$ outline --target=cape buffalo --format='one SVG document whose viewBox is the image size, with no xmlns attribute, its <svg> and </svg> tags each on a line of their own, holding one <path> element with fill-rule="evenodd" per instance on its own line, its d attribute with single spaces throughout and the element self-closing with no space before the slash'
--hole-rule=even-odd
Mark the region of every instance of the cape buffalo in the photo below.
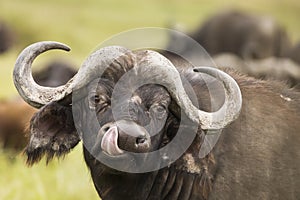
<svg viewBox="0 0 300 200">
<path fill-rule="evenodd" d="M 300 195 L 300 152 L 299 147 L 300 139 L 299 92 L 287 88 L 284 84 L 273 81 L 263 81 L 245 76 L 231 70 L 224 72 L 215 68 L 201 67 L 193 67 L 183 60 L 171 61 L 155 51 L 145 50 L 131 51 L 123 47 L 115 46 L 101 48 L 89 56 L 74 77 L 66 84 L 57 88 L 42 87 L 34 82 L 31 75 L 31 64 L 38 55 L 50 49 L 70 50 L 66 45 L 54 42 L 40 42 L 27 47 L 18 57 L 14 71 L 14 82 L 19 93 L 30 105 L 40 109 L 32 119 L 30 127 L 31 133 L 30 141 L 26 149 L 28 165 L 36 163 L 44 156 L 49 160 L 55 156 L 59 157 L 67 153 L 82 140 L 85 160 L 90 170 L 95 187 L 101 199 L 181 199 L 297 199 Z M 179 151 L 183 151 L 177 159 L 171 160 Z M 216 144 L 215 137 L 220 137 Z M 160 154 L 155 154 L 159 148 Z"/>
<path fill-rule="evenodd" d="M 286 32 L 283 27 L 278 24 L 275 20 L 270 17 L 260 16 L 256 16 L 233 10 L 228 11 L 224 11 L 213 16 L 206 20 L 198 29 L 188 35 L 195 40 L 211 55 L 222 53 L 233 53 L 244 59 L 259 59 L 273 56 L 278 57 L 285 56 L 290 46 L 290 42 Z M 180 34 L 172 34 L 170 37 L 170 41 L 168 46 L 168 50 L 173 51 L 177 49 L 181 55 L 186 54 L 193 54 L 194 52 L 193 46 L 185 43 Z"/>
</svg>

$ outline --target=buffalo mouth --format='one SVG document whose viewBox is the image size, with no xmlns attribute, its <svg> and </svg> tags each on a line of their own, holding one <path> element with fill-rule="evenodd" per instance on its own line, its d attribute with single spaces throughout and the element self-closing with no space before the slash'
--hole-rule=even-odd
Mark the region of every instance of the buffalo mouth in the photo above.
<svg viewBox="0 0 300 200">
<path fill-rule="evenodd" d="M 98 135 L 94 144 L 92 148 L 92 154 L 97 157 L 100 153 L 104 157 L 119 158 L 123 156 L 129 155 L 133 156 L 140 153 L 146 153 L 150 151 L 151 145 L 151 139 L 149 134 L 145 128 L 139 125 L 134 122 L 125 120 L 121 120 L 116 122 L 106 124 L 99 129 Z"/>
<path fill-rule="evenodd" d="M 117 156 L 123 154 L 124 154 L 124 152 L 123 150 L 119 148 L 118 143 L 118 128 L 115 126 L 113 126 L 109 128 L 104 134 L 101 141 L 101 148 L 103 152 L 110 156 Z"/>
<path fill-rule="evenodd" d="M 102 169 L 108 170 L 112 173 L 119 173 L 116 171 L 131 171 L 139 166 L 142 166 L 147 158 L 151 147 L 151 141 L 149 133 L 142 127 L 138 125 L 134 122 L 125 120 L 121 120 L 119 121 L 105 124 L 99 130 L 95 141 L 91 141 L 92 145 L 90 151 L 87 146 L 85 149 L 88 150 L 91 157 L 93 163 L 98 166 Z"/>
</svg>

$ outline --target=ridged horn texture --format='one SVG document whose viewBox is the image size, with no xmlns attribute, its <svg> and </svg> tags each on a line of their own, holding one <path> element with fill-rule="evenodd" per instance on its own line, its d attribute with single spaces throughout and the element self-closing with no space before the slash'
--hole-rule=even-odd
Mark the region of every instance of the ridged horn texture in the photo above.
<svg viewBox="0 0 300 200">
<path fill-rule="evenodd" d="M 15 86 L 19 93 L 25 101 L 34 107 L 38 108 L 50 102 L 58 99 L 62 99 L 66 94 L 71 92 L 69 85 L 72 81 L 71 79 L 66 85 L 54 88 L 48 87 L 44 87 L 37 84 L 34 80 L 32 76 L 32 72 L 31 67 L 32 63 L 36 57 L 42 53 L 51 49 L 59 49 L 67 51 L 71 51 L 69 47 L 61 43 L 55 42 L 40 42 L 31 45 L 24 49 L 19 56 L 16 61 L 15 67 L 13 73 L 13 78 Z"/>
</svg>

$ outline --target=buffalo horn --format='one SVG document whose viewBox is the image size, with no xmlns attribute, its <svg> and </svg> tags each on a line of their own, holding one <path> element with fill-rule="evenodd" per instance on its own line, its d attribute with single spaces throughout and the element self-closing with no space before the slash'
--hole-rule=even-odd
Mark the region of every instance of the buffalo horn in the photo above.
<svg viewBox="0 0 300 200">
<path fill-rule="evenodd" d="M 242 103 L 242 98 L 240 88 L 234 79 L 223 71 L 210 67 L 200 67 L 194 68 L 194 73 L 199 72 L 207 74 L 219 80 L 223 84 L 225 91 L 225 101 L 222 107 L 215 112 L 207 112 L 200 110 L 194 106 L 185 91 L 179 73 L 173 64 L 166 58 L 156 52 L 148 50 L 146 54 L 142 53 L 144 55 L 137 65 L 139 73 L 146 80 L 150 79 L 156 83 L 164 86 L 170 93 L 173 98 L 188 117 L 193 121 L 201 124 L 201 128 L 206 130 L 211 129 L 222 129 L 237 118 L 241 109 Z"/>
<path fill-rule="evenodd" d="M 97 78 L 97 74 L 102 74 L 107 67 L 119 57 L 129 53 L 129 50 L 122 47 L 116 46 L 105 47 L 95 52 L 88 57 L 79 70 L 77 74 L 73 77 L 64 85 L 57 87 L 46 87 L 38 85 L 33 79 L 32 74 L 31 66 L 35 58 L 42 53 L 52 49 L 61 49 L 67 51 L 71 50 L 69 47 L 61 43 L 50 41 L 44 41 L 42 42 L 38 42 L 31 45 L 24 49 L 20 54 L 17 59 L 14 70 L 13 75 L 14 84 L 22 98 L 28 103 L 34 107 L 39 108 L 44 105 L 53 101 L 58 101 L 71 94 L 74 89 L 78 89 L 85 86 L 93 79 Z"/>
</svg>

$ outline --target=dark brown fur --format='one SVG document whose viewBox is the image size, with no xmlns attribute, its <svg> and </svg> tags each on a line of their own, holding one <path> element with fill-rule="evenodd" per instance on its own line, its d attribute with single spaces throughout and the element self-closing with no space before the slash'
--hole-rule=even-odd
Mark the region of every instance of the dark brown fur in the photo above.
<svg viewBox="0 0 300 200">
<path fill-rule="evenodd" d="M 298 199 L 300 192 L 297 188 L 300 183 L 299 178 L 300 174 L 299 165 L 300 150 L 298 145 L 300 141 L 300 127 L 299 123 L 300 103 L 300 93 L 288 88 L 283 84 L 277 82 L 267 81 L 260 81 L 230 73 L 238 82 L 241 88 L 243 96 L 243 107 L 239 118 L 224 130 L 218 143 L 213 152 L 217 161 L 217 169 L 214 182 L 214 189 L 209 199 Z"/>
</svg>

